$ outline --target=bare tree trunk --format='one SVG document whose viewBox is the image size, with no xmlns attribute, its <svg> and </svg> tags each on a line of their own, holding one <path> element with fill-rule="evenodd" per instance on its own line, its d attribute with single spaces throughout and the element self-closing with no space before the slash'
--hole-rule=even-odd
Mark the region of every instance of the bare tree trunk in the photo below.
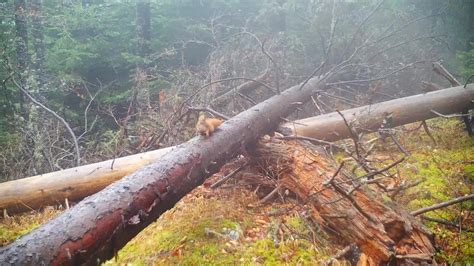
<svg viewBox="0 0 474 266">
<path fill-rule="evenodd" d="M 35 57 L 32 63 L 35 70 L 36 78 L 40 89 L 42 89 L 46 81 L 45 73 L 44 69 L 45 53 L 44 37 L 43 30 L 43 25 L 42 0 L 31 0 L 31 4 L 32 30 L 33 43 L 35 51 Z"/>
<path fill-rule="evenodd" d="M 150 53 L 151 28 L 151 15 L 150 4 L 149 0 L 139 0 L 136 4 L 136 9 L 137 29 L 138 45 L 137 47 L 139 56 L 144 57 L 148 56 Z M 142 64 L 145 65 L 145 63 Z"/>
<path fill-rule="evenodd" d="M 194 138 L 165 155 L 158 161 L 126 177 L 103 190 L 86 199 L 56 218 L 0 250 L 0 260 L 18 264 L 79 264 L 84 263 L 95 264 L 111 257 L 133 237 L 167 210 L 174 206 L 177 201 L 203 182 L 205 178 L 218 171 L 226 161 L 245 151 L 246 147 L 256 142 L 257 138 L 274 130 L 282 117 L 289 115 L 296 107 L 295 102 L 303 102 L 309 99 L 315 89 L 319 88 L 319 79 L 312 79 L 302 89 L 299 84 L 245 111 L 222 124 L 216 132 L 208 138 L 200 136 Z"/>
<path fill-rule="evenodd" d="M 101 190 L 115 181 L 119 180 L 125 176 L 159 159 L 174 147 L 162 149 L 91 164 L 49 173 L 21 179 L 5 182 L 0 184 L 0 210 L 6 210 L 8 214 L 13 214 L 38 209 L 45 206 L 63 203 L 66 198 L 70 202 L 78 201 Z"/>
<path fill-rule="evenodd" d="M 137 49 L 137 55 L 141 58 L 141 62 L 137 66 L 135 76 L 135 82 L 132 95 L 132 100 L 129 111 L 129 115 L 133 114 L 135 108 L 140 114 L 148 108 L 151 108 L 150 95 L 147 85 L 147 65 L 148 67 L 147 58 L 150 53 L 151 27 L 151 23 L 150 2 L 147 0 L 139 0 L 136 5 L 137 40 L 138 38 Z"/>
<path fill-rule="evenodd" d="M 15 0 L 14 4 L 15 12 L 15 22 L 17 39 L 16 40 L 17 67 L 19 74 L 18 80 L 20 84 L 23 88 L 27 88 L 26 83 L 26 77 L 28 66 L 29 61 L 28 48 L 28 42 L 27 19 L 27 13 L 25 0 Z M 28 116 L 28 112 L 26 109 L 24 101 L 24 97 L 21 92 L 19 92 L 20 98 L 20 111 L 23 117 L 27 120 Z"/>
<path fill-rule="evenodd" d="M 273 139 L 259 142 L 257 156 L 266 169 L 277 169 L 280 182 L 287 188 L 296 194 L 299 200 L 309 208 L 312 218 L 325 228 L 330 228 L 345 240 L 346 244 L 356 243 L 374 265 L 390 262 L 395 262 L 402 265 L 412 262 L 432 262 L 435 251 L 433 235 L 419 222 L 411 215 L 395 207 L 384 204 L 381 195 L 374 196 L 374 191 L 369 192 L 365 189 L 359 188 L 349 193 L 360 180 L 351 180 L 329 160 L 323 156 L 324 152 L 307 152 L 316 149 L 313 145 L 293 141 L 287 142 Z"/>
<path fill-rule="evenodd" d="M 460 112 L 474 108 L 474 84 L 470 84 L 465 87 L 461 86 L 446 89 L 393 100 L 346 110 L 341 112 L 344 116 L 352 125 L 354 130 L 359 132 L 368 131 L 375 131 L 380 128 L 384 119 L 389 115 L 392 119 L 391 125 L 392 127 L 436 117 L 440 114 L 450 114 Z M 332 141 L 350 137 L 350 133 L 343 119 L 337 112 L 331 113 L 287 123 L 280 126 L 279 130 L 286 135 L 293 135 L 310 137 L 323 140 Z"/>
</svg>

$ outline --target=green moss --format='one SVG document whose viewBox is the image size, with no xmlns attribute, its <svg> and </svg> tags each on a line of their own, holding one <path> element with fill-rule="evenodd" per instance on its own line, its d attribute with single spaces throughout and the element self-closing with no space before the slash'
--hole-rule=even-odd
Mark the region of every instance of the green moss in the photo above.
<svg viewBox="0 0 474 266">
<path fill-rule="evenodd" d="M 285 224 L 289 227 L 296 233 L 300 235 L 309 235 L 311 232 L 308 224 L 307 221 L 298 216 L 294 216 L 287 219 L 286 218 Z"/>
<path fill-rule="evenodd" d="M 409 181 L 424 180 L 419 185 L 406 191 L 404 198 L 399 200 L 403 204 L 407 204 L 409 209 L 413 210 L 425 207 L 467 194 L 472 193 L 474 165 L 468 162 L 474 162 L 474 139 L 468 136 L 459 120 L 433 119 L 428 124 L 437 142 L 436 146 L 423 130 L 409 134 L 405 134 L 400 138 L 404 146 L 412 153 L 407 162 L 399 167 L 400 175 Z M 463 262 L 474 262 L 474 234 L 464 232 L 460 234 L 455 230 L 433 222 L 426 223 L 434 233 L 438 243 L 443 247 L 443 251 L 437 254 L 438 260 L 447 262 L 451 264 Z M 473 202 L 465 202 L 427 213 L 428 216 L 454 221 L 459 218 L 460 210 L 468 210 L 473 208 Z M 465 226 L 472 227 L 471 222 L 465 222 Z"/>
<path fill-rule="evenodd" d="M 274 241 L 268 238 L 266 238 L 255 242 L 248 246 L 241 261 L 245 264 L 252 263 L 257 263 L 267 265 L 283 265 L 287 264 L 294 265 L 314 265 L 322 262 L 328 258 L 327 251 L 321 251 L 316 249 L 310 241 L 302 239 L 288 240 L 282 241 L 279 245 L 275 245 Z"/>
<path fill-rule="evenodd" d="M 48 209 L 41 212 L 36 212 L 26 213 L 7 218 L 4 218 L 0 224 L 0 246 L 6 245 L 14 241 L 23 235 L 27 234 L 60 213 L 60 211 L 52 209 Z"/>
<path fill-rule="evenodd" d="M 469 164 L 471 165 L 466 165 L 464 168 L 464 173 L 465 181 L 470 184 L 474 184 L 474 164 Z"/>
<path fill-rule="evenodd" d="M 0 243 L 4 244 L 9 243 L 13 241 L 23 234 L 20 232 L 22 231 L 14 231 L 9 229 L 4 226 L 0 225 Z"/>
<path fill-rule="evenodd" d="M 119 252 L 118 257 L 105 263 L 116 265 L 130 264 L 135 265 L 148 265 L 152 264 L 167 265 L 229 265 L 242 264 L 287 265 L 285 264 L 316 265 L 329 256 L 328 246 L 316 247 L 311 240 L 312 234 L 306 221 L 298 216 L 290 216 L 284 219 L 276 218 L 269 223 L 270 227 L 263 226 L 259 223 L 255 223 L 256 217 L 252 209 L 243 208 L 248 204 L 241 201 L 256 202 L 256 198 L 251 198 L 250 195 L 233 194 L 230 198 L 221 197 L 217 198 L 192 198 L 180 203 L 173 209 L 165 213 L 159 220 L 148 227 L 138 235 Z M 241 236 L 237 241 L 232 241 L 228 238 L 205 233 L 207 229 L 225 235 L 225 231 L 232 230 L 238 231 Z M 283 228 L 282 222 L 289 233 L 285 233 L 283 239 L 278 239 L 277 245 L 271 237 L 272 234 L 279 237 L 278 228 Z M 258 228 L 258 232 L 252 237 L 246 237 L 245 232 Z"/>
</svg>

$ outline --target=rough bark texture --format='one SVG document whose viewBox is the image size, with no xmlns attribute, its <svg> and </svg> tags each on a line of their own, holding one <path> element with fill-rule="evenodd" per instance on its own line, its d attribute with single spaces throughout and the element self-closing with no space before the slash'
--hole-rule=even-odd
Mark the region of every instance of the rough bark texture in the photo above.
<svg viewBox="0 0 474 266">
<path fill-rule="evenodd" d="M 134 236 L 177 202 L 181 198 L 203 182 L 205 178 L 218 171 L 225 162 L 238 154 L 259 137 L 275 129 L 281 118 L 286 116 L 296 107 L 293 103 L 307 100 L 315 89 L 318 89 L 319 83 L 318 79 L 313 79 L 303 88 L 297 85 L 259 104 L 227 121 L 209 138 L 196 137 L 168 153 L 159 160 L 126 177 L 101 191 L 89 197 L 51 221 L 0 250 L 0 261 L 18 264 L 45 264 L 49 265 L 70 264 L 96 264 L 98 260 L 110 258 Z"/>
<path fill-rule="evenodd" d="M 70 201 L 78 201 L 101 190 L 112 183 L 150 163 L 157 160 L 172 149 L 172 147 L 129 156 L 73 168 L 63 170 L 26 178 L 5 182 L 0 184 L 0 210 L 7 210 L 7 214 L 12 214 L 37 209 L 41 207 L 62 203 L 66 198 Z"/>
<path fill-rule="evenodd" d="M 319 152 L 312 145 L 294 141 L 285 142 L 280 140 L 271 139 L 260 142 L 257 153 L 265 165 L 265 169 L 277 169 L 280 180 L 284 186 L 294 192 L 297 196 L 311 211 L 311 215 L 318 223 L 335 231 L 349 244 L 356 243 L 370 261 L 376 265 L 394 260 L 400 264 L 410 262 L 405 258 L 417 256 L 420 260 L 411 260 L 417 263 L 431 261 L 435 252 L 433 237 L 426 228 L 411 215 L 396 208 L 383 203 L 382 199 L 370 192 L 368 188 L 356 190 L 351 196 L 357 203 L 363 213 L 346 197 L 340 191 L 348 192 L 357 181 L 347 183 L 348 177 L 341 171 L 332 181 L 340 188 L 336 189 L 328 182 L 337 171 L 338 167 Z"/>
<path fill-rule="evenodd" d="M 431 111 L 433 110 L 442 114 L 449 114 L 466 111 L 470 109 L 474 109 L 474 84 L 470 84 L 465 87 L 461 86 L 403 98 L 347 110 L 341 111 L 345 118 L 352 123 L 353 128 L 358 131 L 378 130 L 387 114 L 392 116 L 391 123 L 393 127 L 405 124 L 428 119 L 439 116 Z M 310 137 L 323 140 L 332 141 L 350 137 L 350 133 L 341 116 L 336 112 L 283 124 L 279 129 L 284 135 L 294 135 Z"/>
</svg>

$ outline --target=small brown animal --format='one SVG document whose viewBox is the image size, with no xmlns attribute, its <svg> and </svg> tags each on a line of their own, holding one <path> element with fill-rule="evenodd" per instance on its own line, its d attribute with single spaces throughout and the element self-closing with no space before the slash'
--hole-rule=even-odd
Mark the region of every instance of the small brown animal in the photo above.
<svg viewBox="0 0 474 266">
<path fill-rule="evenodd" d="M 203 114 L 201 114 L 196 125 L 196 132 L 203 136 L 209 137 L 209 136 L 225 121 L 220 119 L 214 118 L 208 118 Z"/>
</svg>

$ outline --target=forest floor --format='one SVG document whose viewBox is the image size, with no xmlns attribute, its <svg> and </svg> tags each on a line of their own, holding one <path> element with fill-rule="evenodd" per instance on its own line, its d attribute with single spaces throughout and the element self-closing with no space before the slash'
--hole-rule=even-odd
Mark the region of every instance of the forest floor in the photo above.
<svg viewBox="0 0 474 266">
<path fill-rule="evenodd" d="M 255 193 L 255 187 L 236 180 L 231 180 L 217 189 L 208 187 L 223 175 L 216 174 L 180 201 L 175 207 L 164 214 L 154 223 L 150 225 L 124 247 L 115 258 L 105 263 L 111 265 L 231 265 L 238 264 L 295 265 L 316 265 L 328 260 L 345 247 L 337 238 L 325 232 L 309 219 L 304 210 L 294 199 L 277 197 L 263 204 L 258 204 L 262 195 Z M 395 169 L 398 177 L 397 182 L 420 182 L 417 186 L 401 192 L 392 200 L 411 211 L 474 192 L 474 138 L 468 137 L 460 121 L 439 118 L 428 121 L 430 131 L 436 141 L 436 145 L 418 123 L 397 128 L 397 137 L 405 148 L 411 155 Z M 474 232 L 465 229 L 461 230 L 436 223 L 424 221 L 434 234 L 441 251 L 437 255 L 437 262 L 474 262 Z M 33 212 L 0 220 L 0 246 L 5 245 L 62 212 L 51 207 L 39 212 Z M 474 201 L 464 203 L 427 213 L 426 216 L 458 222 L 464 228 L 474 230 Z M 398 153 L 396 146 L 389 144 L 377 146 L 375 156 L 382 161 L 386 156 L 387 162 L 393 160 L 391 154 Z"/>
</svg>

